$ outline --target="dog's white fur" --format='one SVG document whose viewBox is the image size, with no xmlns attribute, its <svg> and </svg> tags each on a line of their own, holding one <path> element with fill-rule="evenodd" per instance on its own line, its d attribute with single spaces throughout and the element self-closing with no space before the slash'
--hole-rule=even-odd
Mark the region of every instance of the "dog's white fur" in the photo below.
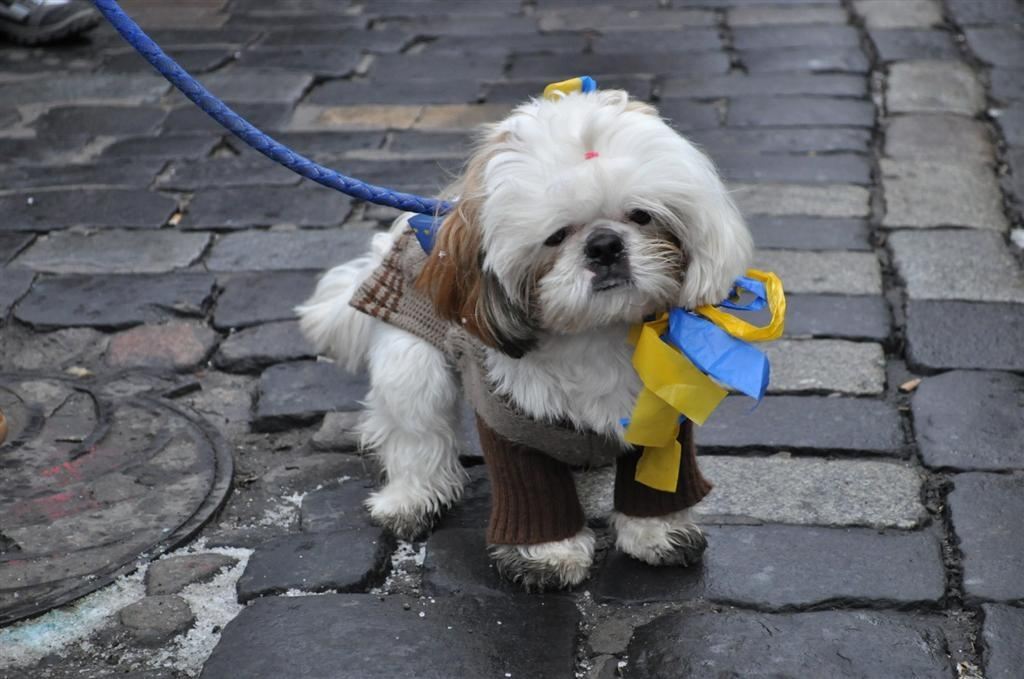
<svg viewBox="0 0 1024 679">
<path fill-rule="evenodd" d="M 466 262 L 500 285 L 476 305 L 492 334 L 530 334 L 530 348 L 515 358 L 499 342 L 487 350 L 485 368 L 497 391 L 530 416 L 543 420 L 565 420 L 579 427 L 622 438 L 621 419 L 630 413 L 640 387 L 626 339 L 629 325 L 671 306 L 693 307 L 720 301 L 747 266 L 752 248 L 749 232 L 708 158 L 664 123 L 649 106 L 630 101 L 623 91 L 569 95 L 558 101 L 534 100 L 517 108 L 506 120 L 488 128 L 464 181 L 457 185 L 461 209 L 476 206 L 470 227 L 480 244 L 479 260 Z M 361 433 L 365 446 L 375 451 L 386 472 L 386 485 L 368 500 L 375 520 L 405 538 L 423 532 L 442 509 L 458 499 L 464 479 L 456 444 L 457 381 L 441 352 L 422 339 L 356 311 L 348 303 L 355 289 L 377 267 L 406 222 L 403 216 L 388 233 L 375 235 L 370 254 L 329 270 L 320 281 L 313 297 L 298 309 L 303 330 L 316 347 L 353 371 L 368 367 L 372 383 Z M 529 587 L 570 586 L 584 580 L 593 557 L 593 533 L 588 530 L 555 544 L 491 546 L 501 572 Z M 651 519 L 613 515 L 619 549 L 648 563 L 686 563 L 703 537 L 686 512 Z M 597 228 L 619 235 L 629 264 L 629 283 L 597 291 L 583 248 Z M 650 226 L 629 221 L 633 210 L 645 210 L 652 218 Z M 554 247 L 544 244 L 550 235 L 565 227 L 566 239 Z M 583 160 L 587 151 L 599 152 L 597 158 Z"/>
</svg>

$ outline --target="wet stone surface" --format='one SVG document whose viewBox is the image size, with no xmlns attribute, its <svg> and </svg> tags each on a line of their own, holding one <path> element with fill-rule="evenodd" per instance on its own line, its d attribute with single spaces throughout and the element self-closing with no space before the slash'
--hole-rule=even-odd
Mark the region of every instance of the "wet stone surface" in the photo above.
<svg viewBox="0 0 1024 679">
<path fill-rule="evenodd" d="M 233 566 L 238 561 L 230 556 L 212 553 L 176 556 L 159 560 L 150 565 L 146 574 L 146 590 L 148 595 L 163 595 L 176 594 L 190 584 L 207 582 L 223 569 Z"/>
<path fill-rule="evenodd" d="M 313 361 L 300 361 L 272 366 L 263 372 L 260 378 L 254 425 L 259 431 L 272 431 L 298 423 L 304 423 L 315 419 L 328 411 L 358 410 L 360 400 L 365 396 L 367 385 L 366 377 L 351 377 L 332 364 Z"/>
</svg>

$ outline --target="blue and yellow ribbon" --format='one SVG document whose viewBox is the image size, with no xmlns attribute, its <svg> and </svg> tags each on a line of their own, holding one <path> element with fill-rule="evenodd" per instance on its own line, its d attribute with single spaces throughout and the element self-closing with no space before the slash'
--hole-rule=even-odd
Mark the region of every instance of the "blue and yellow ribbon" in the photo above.
<svg viewBox="0 0 1024 679">
<path fill-rule="evenodd" d="M 660 491 L 673 492 L 677 489 L 682 450 L 678 440 L 681 416 L 702 425 L 732 388 L 759 401 L 764 396 L 770 377 L 770 367 L 767 356 L 747 343 L 776 339 L 783 333 L 786 304 L 781 282 L 775 274 L 751 269 L 736 282 L 736 288 L 754 294 L 753 302 L 741 304 L 734 300 L 735 294 L 719 305 L 698 307 L 696 313 L 676 308 L 656 319 L 634 327 L 629 340 L 635 345 L 633 364 L 643 385 L 625 432 L 625 441 L 645 448 L 637 466 L 635 480 Z M 755 326 L 721 309 L 755 311 L 766 307 L 770 310 L 771 319 L 765 326 Z"/>
</svg>

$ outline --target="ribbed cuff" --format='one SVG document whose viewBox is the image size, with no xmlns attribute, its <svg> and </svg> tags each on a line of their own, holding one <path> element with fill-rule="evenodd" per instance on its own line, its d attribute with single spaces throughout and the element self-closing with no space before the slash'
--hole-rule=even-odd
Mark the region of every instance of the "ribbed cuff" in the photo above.
<svg viewBox="0 0 1024 679">
<path fill-rule="evenodd" d="M 585 526 L 585 517 L 577 496 L 574 480 L 568 466 L 537 450 L 504 439 L 488 427 L 481 418 L 476 417 L 481 444 L 491 480 L 492 502 L 487 538 L 488 544 L 517 545 L 535 544 L 566 539 L 578 533 Z"/>
<path fill-rule="evenodd" d="M 679 476 L 676 492 L 672 493 L 656 490 L 635 481 L 636 467 L 642 452 L 640 448 L 620 456 L 617 460 L 614 496 L 614 506 L 617 511 L 630 516 L 643 517 L 663 516 L 695 505 L 711 491 L 712 485 L 700 473 L 697 463 L 692 421 L 687 421 L 681 426 L 679 439 L 682 449 Z"/>
</svg>

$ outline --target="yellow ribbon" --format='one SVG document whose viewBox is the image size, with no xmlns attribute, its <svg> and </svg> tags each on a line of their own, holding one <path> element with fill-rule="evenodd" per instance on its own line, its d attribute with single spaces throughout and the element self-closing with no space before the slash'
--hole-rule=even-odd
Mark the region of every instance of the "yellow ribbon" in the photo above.
<svg viewBox="0 0 1024 679">
<path fill-rule="evenodd" d="M 633 327 L 629 341 L 636 346 L 632 362 L 643 384 L 625 433 L 625 441 L 645 448 L 636 468 L 635 480 L 654 489 L 668 492 L 676 492 L 682 448 L 679 441 L 680 414 L 699 425 L 703 424 L 729 392 L 696 367 L 684 354 L 661 339 L 668 327 L 668 315 L 664 314 L 657 319 Z M 772 320 L 760 328 L 712 306 L 699 307 L 696 311 L 734 337 L 747 341 L 766 341 L 782 335 L 786 305 L 781 282 L 776 275 L 751 269 L 745 275 L 763 283 Z"/>
</svg>

